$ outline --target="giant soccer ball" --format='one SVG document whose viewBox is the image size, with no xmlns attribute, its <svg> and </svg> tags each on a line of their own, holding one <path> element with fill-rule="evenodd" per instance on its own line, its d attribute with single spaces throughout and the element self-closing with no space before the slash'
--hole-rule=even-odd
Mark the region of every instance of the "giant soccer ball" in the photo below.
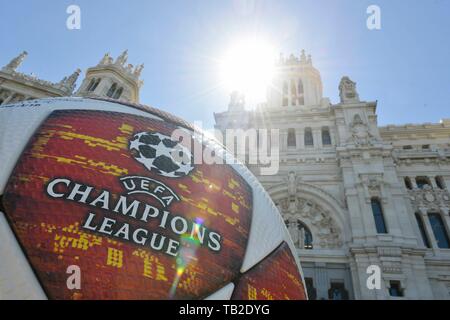
<svg viewBox="0 0 450 320">
<path fill-rule="evenodd" d="M 274 204 L 257 180 L 244 165 L 230 161 L 231 157 L 216 141 L 202 137 L 190 124 L 154 108 L 108 100 L 76 98 L 57 98 L 29 101 L 0 107 L 0 299 L 306 299 L 305 288 L 298 259 L 284 223 Z M 194 150 L 213 153 L 223 157 L 225 163 L 207 163 L 194 161 Z"/>
</svg>

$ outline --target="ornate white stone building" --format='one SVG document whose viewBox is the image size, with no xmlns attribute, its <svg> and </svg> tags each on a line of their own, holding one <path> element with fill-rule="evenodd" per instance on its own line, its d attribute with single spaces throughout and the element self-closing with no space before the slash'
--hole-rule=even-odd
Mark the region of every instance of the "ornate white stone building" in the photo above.
<svg viewBox="0 0 450 320">
<path fill-rule="evenodd" d="M 377 127 L 377 102 L 364 101 L 359 98 L 355 83 L 345 76 L 339 84 L 340 102 L 334 105 L 322 95 L 322 85 L 320 73 L 313 66 L 311 58 L 303 52 L 299 58 L 292 55 L 287 59 L 280 57 L 273 83 L 267 90 L 267 102 L 251 110 L 245 110 L 243 97 L 233 94 L 228 111 L 215 114 L 216 128 L 222 131 L 228 128 L 257 129 L 279 129 L 280 167 L 277 175 L 260 175 L 259 165 L 248 165 L 258 178 L 279 208 L 297 246 L 311 299 L 450 299 L 450 252 L 449 245 L 450 223 L 450 118 L 435 124 L 410 124 L 398 126 Z M 381 289 L 369 290 L 366 283 L 369 276 L 366 269 L 371 265 L 379 266 L 381 273 Z"/>
<path fill-rule="evenodd" d="M 376 111 L 377 103 L 360 100 L 354 82 L 344 76 L 339 84 L 340 102 L 334 105 L 322 95 L 321 74 L 313 67 L 311 58 L 303 53 L 298 57 L 280 58 L 273 84 L 267 90 L 267 102 L 249 110 L 245 109 L 244 97 L 234 94 L 227 111 L 215 114 L 216 128 L 223 130 L 230 128 L 280 129 L 280 169 L 276 175 L 261 175 L 257 165 L 249 165 L 271 196 L 283 215 L 297 247 L 301 259 L 310 298 L 317 299 L 450 299 L 450 216 L 450 120 L 443 120 L 439 123 L 378 127 Z M 107 53 L 97 66 L 88 69 L 79 89 L 75 92 L 75 86 L 80 70 L 58 83 L 51 83 L 16 71 L 28 53 L 23 53 L 6 65 L 0 72 L 0 105 L 28 99 L 71 95 L 105 97 L 139 103 L 140 75 L 143 65 L 135 67 L 127 63 L 127 51 L 114 60 Z M 367 268 L 372 265 L 380 266 L 381 274 L 381 289 L 369 290 L 366 284 L 368 277 Z"/>
<path fill-rule="evenodd" d="M 115 60 L 107 53 L 96 66 L 87 69 L 85 77 L 78 90 L 74 92 L 77 80 L 81 72 L 78 68 L 73 74 L 57 83 L 42 80 L 33 75 L 29 75 L 16 71 L 20 66 L 29 53 L 25 51 L 18 56 L 0 70 L 0 105 L 26 100 L 30 100 L 47 97 L 77 96 L 96 97 L 105 97 L 135 103 L 139 103 L 139 91 L 143 82 L 139 79 L 144 66 L 142 64 L 135 67 L 131 64 L 127 64 L 128 54 L 126 50 Z"/>
</svg>

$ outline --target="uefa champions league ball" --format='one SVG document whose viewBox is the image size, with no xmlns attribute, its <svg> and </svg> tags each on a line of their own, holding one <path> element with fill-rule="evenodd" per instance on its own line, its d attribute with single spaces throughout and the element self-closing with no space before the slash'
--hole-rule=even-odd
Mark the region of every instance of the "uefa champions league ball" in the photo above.
<svg viewBox="0 0 450 320">
<path fill-rule="evenodd" d="M 234 161 L 221 145 L 211 138 L 200 139 L 197 130 L 186 122 L 156 108 L 104 99 L 66 98 L 51 98 L 0 106 L 0 299 L 227 299 L 250 300 L 279 299 L 307 299 L 299 260 L 282 218 L 269 196 L 252 173 L 243 165 Z M 194 160 L 194 149 L 217 154 L 228 160 L 221 163 L 207 163 Z M 183 139 L 174 137 L 179 131 L 184 134 Z"/>
</svg>

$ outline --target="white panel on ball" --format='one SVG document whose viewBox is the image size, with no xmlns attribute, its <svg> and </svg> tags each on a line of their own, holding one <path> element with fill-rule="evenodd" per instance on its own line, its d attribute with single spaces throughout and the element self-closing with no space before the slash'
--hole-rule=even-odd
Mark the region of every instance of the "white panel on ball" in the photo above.
<svg viewBox="0 0 450 320">
<path fill-rule="evenodd" d="M 0 212 L 0 255 L 1 259 L 0 276 L 0 300 L 28 299 L 33 300 L 42 300 L 47 298 L 39 283 L 13 233 L 8 224 L 3 212 Z"/>
</svg>

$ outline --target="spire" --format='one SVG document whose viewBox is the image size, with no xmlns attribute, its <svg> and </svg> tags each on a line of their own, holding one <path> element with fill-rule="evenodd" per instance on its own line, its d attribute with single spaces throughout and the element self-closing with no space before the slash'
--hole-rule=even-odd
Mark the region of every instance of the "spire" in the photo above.
<svg viewBox="0 0 450 320">
<path fill-rule="evenodd" d="M 306 56 L 304 48 L 301 52 L 301 57 L 300 61 L 303 63 L 307 62 L 306 61 Z"/>
<path fill-rule="evenodd" d="M 141 64 L 137 66 L 136 67 L 133 73 L 136 77 L 140 77 L 141 73 L 144 68 L 144 64 Z"/>
<path fill-rule="evenodd" d="M 2 70 L 15 71 L 21 64 L 28 54 L 27 51 L 23 51 L 20 55 L 11 60 Z"/>
<path fill-rule="evenodd" d="M 128 50 L 126 50 L 117 58 L 115 63 L 120 65 L 124 65 L 127 61 L 128 57 Z"/>
<path fill-rule="evenodd" d="M 68 77 L 66 77 L 62 80 L 61 80 L 59 84 L 64 87 L 70 90 L 71 94 L 72 93 L 75 87 L 75 84 L 82 70 L 78 69 Z"/>
</svg>

